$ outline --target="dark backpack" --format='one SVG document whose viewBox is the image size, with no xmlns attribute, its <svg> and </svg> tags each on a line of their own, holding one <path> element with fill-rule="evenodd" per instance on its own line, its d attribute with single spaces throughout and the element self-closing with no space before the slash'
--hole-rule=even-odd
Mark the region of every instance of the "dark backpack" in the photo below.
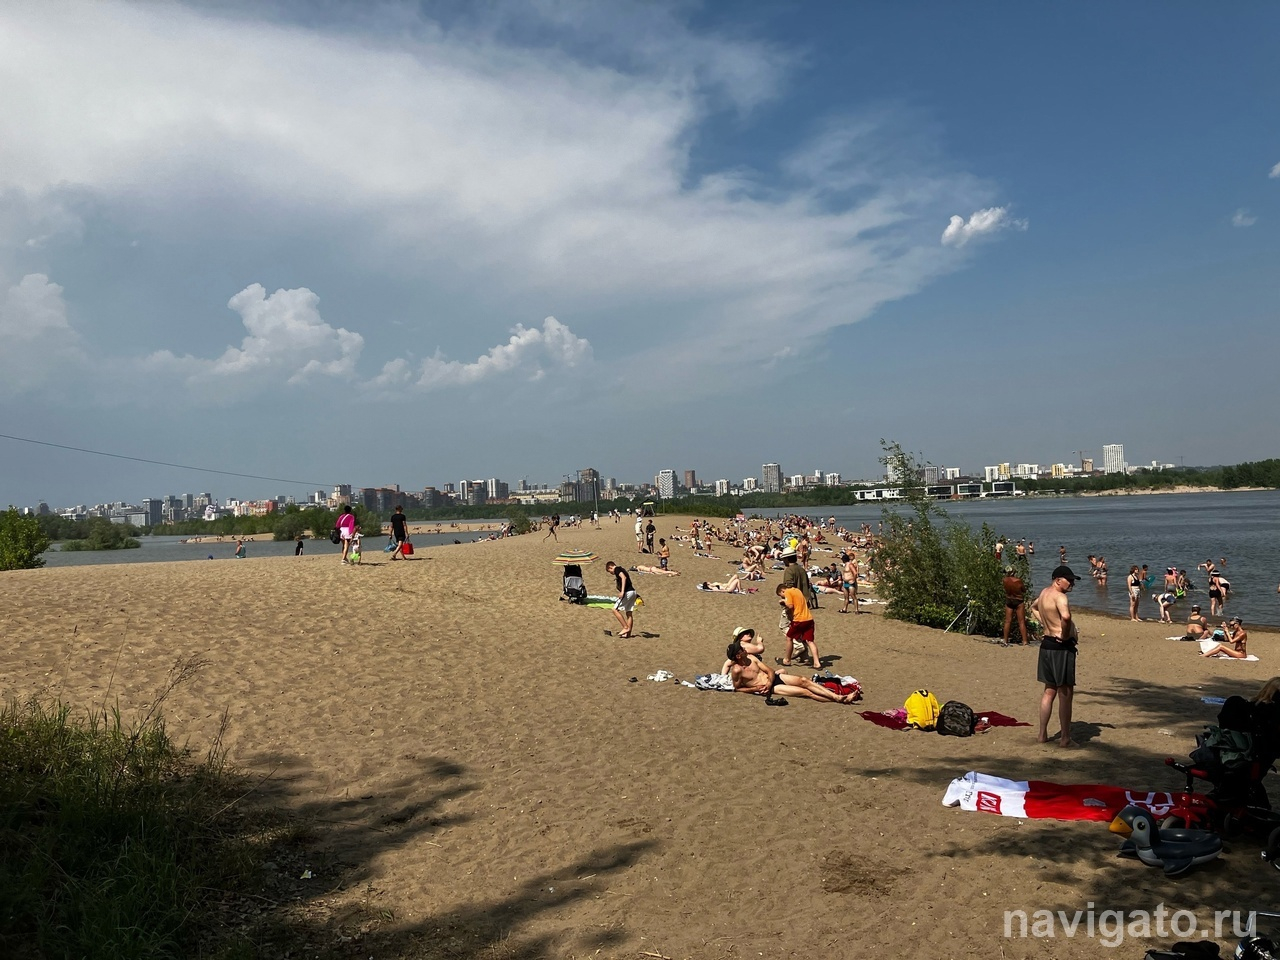
<svg viewBox="0 0 1280 960">
<path fill-rule="evenodd" d="M 336 525 L 331 532 L 331 542 L 336 545 L 341 542 L 341 537 L 339 529 Z"/>
<path fill-rule="evenodd" d="M 967 737 L 972 735 L 976 721 L 974 713 L 970 707 L 960 701 L 948 701 L 941 707 L 935 727 L 938 733 L 947 736 Z"/>
</svg>

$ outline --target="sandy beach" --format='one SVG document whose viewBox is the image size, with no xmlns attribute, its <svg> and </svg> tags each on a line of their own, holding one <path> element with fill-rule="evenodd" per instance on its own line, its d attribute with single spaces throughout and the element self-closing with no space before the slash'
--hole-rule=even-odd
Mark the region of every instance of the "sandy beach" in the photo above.
<svg viewBox="0 0 1280 960">
<path fill-rule="evenodd" d="M 818 645 L 837 673 L 857 676 L 867 695 L 858 707 L 798 701 L 772 709 L 760 698 L 647 681 L 660 668 L 684 680 L 719 669 L 733 627 L 759 627 L 770 662 L 782 649 L 772 571 L 758 594 L 742 596 L 698 592 L 698 581 L 728 579 L 734 552 L 712 560 L 673 544 L 674 578 L 638 574 L 637 640 L 617 640 L 611 611 L 559 603 L 561 569 L 549 561 L 561 547 L 593 548 L 602 559 L 584 570 L 591 594 L 613 592 L 603 560 L 640 563 L 629 522 L 602 527 L 421 550 L 412 561 L 340 566 L 335 548 L 297 557 L 64 568 L 0 574 L 0 690 L 7 699 L 45 694 L 81 708 L 118 702 L 127 717 L 146 709 L 175 661 L 197 655 L 208 663 L 164 705 L 170 732 L 202 753 L 228 711 L 230 760 L 263 781 L 250 802 L 285 805 L 310 825 L 306 880 L 293 880 L 287 910 L 341 956 L 687 958 L 816 957 L 1094 958 L 1104 951 L 1096 939 L 1005 939 L 1005 910 L 1190 909 L 1205 923 L 1215 909 L 1272 909 L 1276 877 L 1251 839 L 1230 843 L 1222 859 L 1176 879 L 1116 854 L 1120 841 L 1103 824 L 1022 820 L 943 808 L 947 783 L 971 770 L 1012 778 L 1170 790 L 1180 786 L 1162 759 L 1185 754 L 1218 710 L 1200 698 L 1252 693 L 1277 670 L 1271 636 L 1254 636 L 1255 663 L 1201 660 L 1191 645 L 1165 640 L 1178 629 L 1082 614 L 1074 752 L 1035 743 L 1035 727 L 998 728 L 966 740 L 882 729 L 857 714 L 899 707 L 916 687 L 1035 724 L 1039 692 L 1035 648 L 1007 647 L 867 616 L 841 616 L 834 597 L 816 611 Z M 1135 957 L 1166 939 L 1126 943 L 1114 956 Z M 658 517 L 658 535 L 669 538 L 688 518 Z"/>
</svg>

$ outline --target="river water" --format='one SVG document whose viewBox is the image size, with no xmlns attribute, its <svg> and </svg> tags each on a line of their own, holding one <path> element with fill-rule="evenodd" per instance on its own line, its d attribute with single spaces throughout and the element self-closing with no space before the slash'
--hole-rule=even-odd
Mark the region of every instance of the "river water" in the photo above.
<svg viewBox="0 0 1280 960">
<path fill-rule="evenodd" d="M 1128 599 L 1125 580 L 1130 564 L 1148 564 L 1160 585 L 1167 566 L 1187 569 L 1191 582 L 1198 587 L 1172 609 L 1175 621 L 1185 622 L 1191 603 L 1200 603 L 1208 615 L 1207 577 L 1195 567 L 1210 557 L 1216 563 L 1226 557 L 1222 572 L 1232 585 L 1227 611 L 1251 623 L 1280 626 L 1280 491 L 1089 497 L 1037 498 L 1031 497 L 941 503 L 947 514 L 976 528 L 985 522 L 1009 541 L 1006 556 L 1011 556 L 1018 538 L 1034 542 L 1036 554 L 1030 558 L 1034 585 L 1041 588 L 1058 560 L 1058 546 L 1066 546 L 1067 562 L 1083 580 L 1072 590 L 1073 605 L 1128 616 Z M 878 524 L 882 508 L 874 503 L 814 508 L 803 511 L 814 518 L 836 516 L 837 522 L 855 531 L 863 523 Z M 1089 575 L 1088 554 L 1102 554 L 1108 561 L 1109 583 L 1103 589 Z M 1158 608 L 1151 598 L 1157 587 L 1144 591 L 1139 613 L 1146 618 L 1158 618 Z"/>
</svg>

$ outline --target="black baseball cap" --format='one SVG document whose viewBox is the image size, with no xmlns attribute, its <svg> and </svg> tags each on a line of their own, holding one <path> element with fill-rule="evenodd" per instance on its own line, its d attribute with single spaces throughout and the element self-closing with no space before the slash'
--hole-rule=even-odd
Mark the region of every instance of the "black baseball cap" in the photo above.
<svg viewBox="0 0 1280 960">
<path fill-rule="evenodd" d="M 1070 567 L 1065 565 L 1060 565 L 1054 569 L 1051 576 L 1051 580 L 1055 580 L 1059 578 L 1064 578 L 1074 582 L 1081 579 L 1074 574 Z"/>
</svg>

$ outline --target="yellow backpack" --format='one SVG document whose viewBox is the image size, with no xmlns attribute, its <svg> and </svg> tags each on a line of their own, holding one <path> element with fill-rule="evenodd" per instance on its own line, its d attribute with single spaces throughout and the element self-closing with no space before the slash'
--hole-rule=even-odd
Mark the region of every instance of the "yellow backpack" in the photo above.
<svg viewBox="0 0 1280 960">
<path fill-rule="evenodd" d="M 908 725 L 922 730 L 935 730 L 940 708 L 939 702 L 930 691 L 922 689 L 914 692 L 908 697 L 904 705 L 907 715 Z"/>
</svg>

